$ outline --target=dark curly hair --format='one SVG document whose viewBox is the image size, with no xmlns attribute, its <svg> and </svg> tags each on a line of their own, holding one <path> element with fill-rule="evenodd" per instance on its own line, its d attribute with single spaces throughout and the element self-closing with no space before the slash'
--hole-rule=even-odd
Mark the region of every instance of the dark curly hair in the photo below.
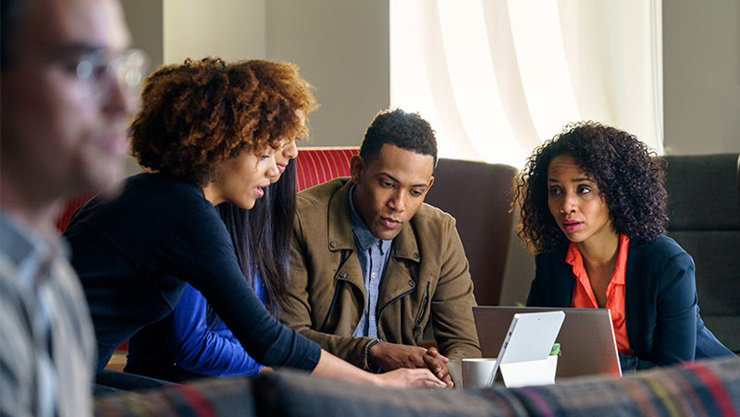
<svg viewBox="0 0 740 417">
<path fill-rule="evenodd" d="M 661 162 L 647 146 L 629 133 L 595 122 L 589 121 L 569 125 L 559 134 L 536 149 L 527 161 L 524 169 L 516 180 L 516 200 L 522 208 L 518 234 L 536 254 L 549 252 L 569 242 L 556 223 L 548 208 L 547 176 L 550 163 L 555 157 L 565 154 L 572 156 L 579 167 L 595 181 L 607 205 L 611 222 L 616 232 L 628 236 L 631 241 L 642 242 L 653 240 L 663 232 L 667 221 L 666 208 L 666 192 L 663 186 L 664 174 Z"/>
<path fill-rule="evenodd" d="M 143 107 L 131 125 L 132 153 L 141 165 L 180 180 L 203 186 L 211 179 L 219 165 L 225 160 L 239 155 L 242 151 L 261 152 L 268 146 L 277 148 L 283 140 L 296 138 L 309 134 L 295 111 L 301 111 L 306 115 L 317 107 L 311 85 L 299 76 L 297 67 L 293 64 L 258 60 L 252 60 L 227 64 L 216 58 L 197 60 L 188 59 L 181 65 L 172 65 L 161 67 L 147 78 L 142 93 Z"/>
<path fill-rule="evenodd" d="M 437 144 L 434 131 L 428 122 L 416 113 L 408 113 L 400 109 L 385 110 L 378 113 L 366 131 L 360 151 L 360 155 L 364 161 L 371 161 L 379 155 L 381 149 L 384 144 L 391 144 L 403 149 L 424 155 L 433 155 L 435 167 L 437 160 Z"/>
</svg>

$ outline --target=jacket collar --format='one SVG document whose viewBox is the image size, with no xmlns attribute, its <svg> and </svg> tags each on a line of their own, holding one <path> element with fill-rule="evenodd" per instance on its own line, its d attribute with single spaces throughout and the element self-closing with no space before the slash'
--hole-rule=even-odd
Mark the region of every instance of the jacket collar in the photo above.
<svg viewBox="0 0 740 417">
<path fill-rule="evenodd" d="M 328 208 L 328 237 L 329 251 L 335 251 L 344 249 L 355 251 L 356 249 L 352 228 L 352 223 L 350 215 L 349 194 L 352 183 L 348 178 L 339 179 L 344 183 L 330 198 Z M 417 263 L 421 261 L 421 255 L 418 248 L 418 244 L 410 221 L 403 225 L 401 232 L 393 241 L 392 250 L 392 257 L 407 259 Z"/>
</svg>

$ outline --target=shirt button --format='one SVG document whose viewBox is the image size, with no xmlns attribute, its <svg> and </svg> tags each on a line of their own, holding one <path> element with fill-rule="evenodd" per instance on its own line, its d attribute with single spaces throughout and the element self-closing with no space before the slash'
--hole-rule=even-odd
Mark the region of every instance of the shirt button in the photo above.
<svg viewBox="0 0 740 417">
<path fill-rule="evenodd" d="M 343 271 L 341 271 L 338 275 L 339 277 L 343 279 L 347 277 L 347 273 Z"/>
<path fill-rule="evenodd" d="M 335 241 L 331 241 L 329 244 L 330 248 L 335 249 L 337 247 L 338 243 Z"/>
<path fill-rule="evenodd" d="M 418 260 L 420 256 L 418 252 L 415 252 L 412 254 L 413 258 Z"/>
<path fill-rule="evenodd" d="M 410 287 L 414 287 L 415 284 L 413 280 L 409 280 L 408 283 Z"/>
</svg>

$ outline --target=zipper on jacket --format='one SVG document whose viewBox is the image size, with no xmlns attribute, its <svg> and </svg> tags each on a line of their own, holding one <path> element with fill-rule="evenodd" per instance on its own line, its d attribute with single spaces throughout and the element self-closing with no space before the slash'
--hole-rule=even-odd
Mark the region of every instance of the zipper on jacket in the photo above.
<svg viewBox="0 0 740 417">
<path fill-rule="evenodd" d="M 388 306 L 397 300 L 412 293 L 416 290 L 416 287 L 413 287 L 408 290 L 398 295 L 385 304 L 380 311 L 377 316 L 377 323 L 380 323 L 382 314 L 387 306 Z"/>
<path fill-rule="evenodd" d="M 415 322 L 414 333 L 414 337 L 418 339 L 421 335 L 422 330 L 421 327 L 421 323 L 426 312 L 427 306 L 429 300 L 430 282 L 427 282 L 427 286 L 420 310 L 418 314 Z"/>
<path fill-rule="evenodd" d="M 336 304 L 340 288 L 340 284 L 344 282 L 340 282 L 335 288 L 331 303 L 328 311 L 323 321 L 319 331 L 326 332 L 325 328 L 330 317 Z M 335 274 L 338 274 L 345 261 L 349 257 L 346 250 L 341 250 L 340 255 L 340 261 Z"/>
</svg>

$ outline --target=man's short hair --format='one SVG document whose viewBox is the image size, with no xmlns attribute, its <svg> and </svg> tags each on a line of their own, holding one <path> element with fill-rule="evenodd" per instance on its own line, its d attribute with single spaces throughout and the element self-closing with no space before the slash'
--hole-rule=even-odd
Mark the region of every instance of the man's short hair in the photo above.
<svg viewBox="0 0 740 417">
<path fill-rule="evenodd" d="M 437 144 L 434 131 L 428 122 L 417 113 L 408 113 L 400 109 L 385 110 L 378 113 L 366 131 L 360 151 L 360 155 L 364 161 L 369 162 L 378 156 L 383 145 L 388 144 L 420 154 L 433 156 L 435 167 L 437 162 Z"/>
</svg>

